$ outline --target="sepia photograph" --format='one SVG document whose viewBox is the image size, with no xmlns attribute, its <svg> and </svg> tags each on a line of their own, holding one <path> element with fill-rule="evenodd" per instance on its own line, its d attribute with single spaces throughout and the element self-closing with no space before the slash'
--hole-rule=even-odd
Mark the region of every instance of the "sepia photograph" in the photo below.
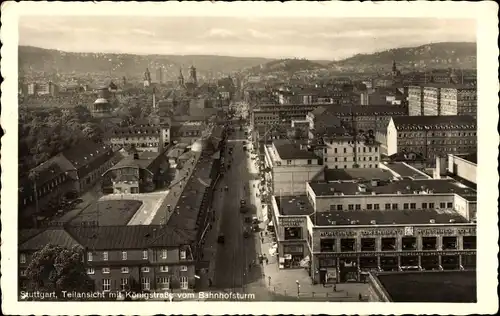
<svg viewBox="0 0 500 316">
<path fill-rule="evenodd" d="M 448 314 L 495 313 L 498 309 L 497 283 L 498 113 L 498 5 L 493 2 L 464 3 L 260 3 L 256 2 L 90 3 L 8 2 L 2 4 L 2 195 L 2 311 L 7 314 L 292 314 Z"/>
</svg>

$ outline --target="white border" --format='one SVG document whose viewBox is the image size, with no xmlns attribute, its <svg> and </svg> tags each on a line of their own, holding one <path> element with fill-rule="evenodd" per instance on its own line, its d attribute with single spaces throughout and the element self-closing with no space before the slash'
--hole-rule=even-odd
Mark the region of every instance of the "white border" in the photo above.
<svg viewBox="0 0 500 316">
<path fill-rule="evenodd" d="M 452 314 L 493 313 L 498 309 L 497 284 L 497 254 L 498 250 L 497 209 L 498 185 L 497 160 L 498 86 L 497 69 L 498 5 L 494 2 L 379 2 L 375 3 L 345 2 L 325 3 L 307 2 L 271 3 L 257 2 L 209 3 L 189 2 L 153 3 L 123 2 L 119 3 L 41 2 L 35 3 L 26 1 L 21 3 L 9 2 L 2 3 L 2 21 L 1 38 L 3 43 L 1 69 L 3 78 L 1 124 L 6 134 L 2 139 L 2 202 L 1 263 L 2 309 L 5 314 L 88 314 L 155 314 L 159 313 L 176 314 L 241 314 L 245 313 L 260 314 L 401 314 L 405 313 L 428 314 Z M 478 70 L 478 153 L 478 246 L 478 304 L 331 303 L 275 302 L 235 303 L 213 302 L 165 303 L 151 302 L 131 303 L 106 302 L 98 303 L 37 303 L 18 302 L 16 294 L 17 274 L 17 216 L 17 149 L 18 130 L 17 125 L 17 68 L 18 19 L 20 15 L 75 15 L 182 16 L 260 16 L 277 17 L 281 16 L 312 17 L 378 17 L 469 18 L 477 20 Z"/>
</svg>

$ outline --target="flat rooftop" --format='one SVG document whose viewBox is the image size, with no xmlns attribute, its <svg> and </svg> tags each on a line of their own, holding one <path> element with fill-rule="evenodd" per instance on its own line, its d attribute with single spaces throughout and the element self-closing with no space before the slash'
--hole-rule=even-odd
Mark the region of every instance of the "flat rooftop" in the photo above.
<svg viewBox="0 0 500 316">
<path fill-rule="evenodd" d="M 374 276 L 389 296 L 392 302 L 415 302 L 472 303 L 477 302 L 477 290 L 476 271 L 428 271 L 424 272 L 412 272 L 382 273 Z"/>
<path fill-rule="evenodd" d="M 301 144 L 289 141 L 290 140 L 277 140 L 272 142 L 279 156 L 283 160 L 306 159 L 320 159 L 313 151 L 309 151 L 305 148 L 301 148 Z"/>
<path fill-rule="evenodd" d="M 393 174 L 389 171 L 384 169 L 374 168 L 350 168 L 346 169 L 325 169 L 325 181 L 339 181 L 362 180 L 368 180 L 377 179 L 385 181 L 391 180 L 393 178 Z"/>
<path fill-rule="evenodd" d="M 387 168 L 398 174 L 402 177 L 410 177 L 414 179 L 429 179 L 429 176 L 425 175 L 424 173 L 413 168 L 403 163 L 400 163 L 396 162 L 394 163 L 389 163 L 385 165 Z"/>
<path fill-rule="evenodd" d="M 340 181 L 332 182 L 308 182 L 316 196 L 361 195 L 394 194 L 436 194 L 455 193 L 469 200 L 475 200 L 477 195 L 476 191 L 454 180 L 450 179 L 411 180 L 405 179 L 397 181 L 378 181 L 375 183 L 368 181 L 362 183 L 344 182 Z"/>
<path fill-rule="evenodd" d="M 306 215 L 310 214 L 314 212 L 314 210 L 308 199 L 306 195 L 300 195 L 298 196 L 274 196 L 277 204 L 280 210 L 280 215 Z"/>
<path fill-rule="evenodd" d="M 458 223 L 467 223 L 466 219 L 456 212 L 452 210 L 433 209 L 427 210 L 420 210 L 364 210 L 342 211 L 334 211 L 318 212 L 310 217 L 312 221 L 316 226 L 345 225 L 370 225 L 373 220 L 377 225 L 406 224 L 430 224 L 431 219 L 435 221 L 435 224 Z"/>
</svg>

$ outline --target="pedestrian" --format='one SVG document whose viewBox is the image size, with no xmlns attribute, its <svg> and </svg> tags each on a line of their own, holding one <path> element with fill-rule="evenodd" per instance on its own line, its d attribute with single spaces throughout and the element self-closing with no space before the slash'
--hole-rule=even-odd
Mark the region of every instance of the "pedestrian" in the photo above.
<svg viewBox="0 0 500 316">
<path fill-rule="evenodd" d="M 262 236 L 261 241 L 261 243 L 264 243 L 264 238 Z"/>
<path fill-rule="evenodd" d="M 363 299 L 361 293 L 359 293 L 358 297 L 359 301 L 362 301 Z"/>
<path fill-rule="evenodd" d="M 268 258 L 266 256 L 265 260 L 266 262 L 266 266 L 268 263 Z"/>
<path fill-rule="evenodd" d="M 337 290 L 337 288 L 336 284 L 334 284 L 333 289 L 336 293 Z"/>
<path fill-rule="evenodd" d="M 208 279 L 209 287 L 212 287 L 212 282 L 211 278 Z"/>
</svg>

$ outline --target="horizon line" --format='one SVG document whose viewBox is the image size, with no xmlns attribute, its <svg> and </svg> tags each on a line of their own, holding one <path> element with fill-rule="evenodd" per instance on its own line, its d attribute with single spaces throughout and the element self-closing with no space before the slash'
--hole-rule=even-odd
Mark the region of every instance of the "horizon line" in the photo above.
<svg viewBox="0 0 500 316">
<path fill-rule="evenodd" d="M 229 55 L 207 54 L 176 54 L 172 53 L 168 54 L 152 54 L 134 53 L 112 52 L 90 52 L 80 51 L 62 50 L 54 48 L 46 48 L 37 46 L 29 45 L 24 45 L 18 44 L 18 47 L 29 47 L 46 50 L 51 50 L 59 52 L 69 53 L 86 54 L 103 54 L 124 55 L 147 56 L 181 56 L 185 57 L 190 56 L 204 57 L 209 56 L 219 57 L 234 58 L 249 58 L 260 59 L 277 60 L 296 59 L 300 59 L 312 61 L 320 61 L 337 62 L 345 60 L 360 55 L 367 55 L 380 53 L 388 51 L 395 49 L 402 49 L 415 48 L 428 45 L 442 44 L 447 43 L 467 43 L 471 44 L 473 43 L 477 45 L 477 41 L 451 41 L 447 42 L 431 42 L 415 46 L 405 46 L 389 48 L 384 50 L 380 50 L 372 52 L 361 52 L 344 58 L 338 59 L 313 59 L 302 57 L 292 56 L 284 57 L 271 57 L 249 56 L 233 56 Z"/>
</svg>

